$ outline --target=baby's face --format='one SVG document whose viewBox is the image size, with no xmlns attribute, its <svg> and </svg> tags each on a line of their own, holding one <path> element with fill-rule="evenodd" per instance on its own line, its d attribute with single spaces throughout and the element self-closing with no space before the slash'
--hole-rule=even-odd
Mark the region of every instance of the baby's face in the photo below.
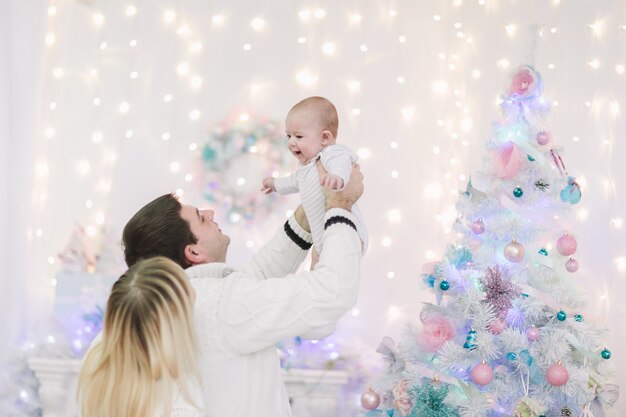
<svg viewBox="0 0 626 417">
<path fill-rule="evenodd" d="M 309 112 L 305 111 L 293 111 L 288 114 L 286 121 L 286 133 L 288 141 L 288 148 L 301 164 L 307 164 L 313 158 L 323 149 L 322 138 L 323 129 L 319 125 L 315 117 L 311 117 Z"/>
</svg>

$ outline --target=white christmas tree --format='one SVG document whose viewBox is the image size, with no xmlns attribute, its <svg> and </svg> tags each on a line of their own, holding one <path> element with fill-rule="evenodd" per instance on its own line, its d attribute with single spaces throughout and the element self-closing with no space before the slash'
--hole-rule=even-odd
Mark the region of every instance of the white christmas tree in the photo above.
<svg viewBox="0 0 626 417">
<path fill-rule="evenodd" d="M 451 417 L 513 416 L 517 417 L 558 416 L 602 417 L 617 398 L 619 388 L 609 382 L 611 352 L 605 346 L 606 330 L 584 317 L 585 301 L 574 280 L 580 264 L 573 257 L 577 248 L 575 225 L 567 223 L 568 213 L 581 198 L 580 187 L 568 173 L 550 132 L 544 123 L 549 107 L 542 95 L 543 87 L 540 74 L 531 66 L 521 66 L 514 74 L 510 86 L 502 97 L 503 119 L 494 125 L 492 137 L 487 141 L 487 159 L 482 172 L 473 175 L 465 190 L 460 193 L 457 208 L 459 215 L 454 227 L 459 237 L 441 261 L 425 266 L 424 280 L 436 294 L 436 304 L 426 304 L 421 313 L 419 324 L 407 326 L 406 334 L 398 344 L 386 337 L 378 350 L 387 356 L 387 370 L 361 398 L 369 416 Z"/>
</svg>

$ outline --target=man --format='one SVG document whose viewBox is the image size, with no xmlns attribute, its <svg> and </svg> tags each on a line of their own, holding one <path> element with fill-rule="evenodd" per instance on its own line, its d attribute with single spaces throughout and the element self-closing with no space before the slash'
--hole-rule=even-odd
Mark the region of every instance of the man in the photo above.
<svg viewBox="0 0 626 417">
<path fill-rule="evenodd" d="M 322 338 L 331 333 L 337 320 L 355 304 L 358 290 L 362 246 L 350 209 L 363 192 L 363 177 L 357 164 L 353 169 L 348 184 L 342 192 L 325 192 L 327 210 L 322 252 L 315 270 L 293 274 L 304 259 L 312 241 L 308 222 L 301 206 L 268 243 L 242 268 L 234 268 L 224 263 L 230 239 L 213 220 L 214 212 L 180 204 L 172 195 L 162 196 L 142 208 L 126 225 L 123 235 L 126 262 L 130 266 L 140 259 L 159 255 L 169 257 L 184 267 L 196 291 L 195 322 L 199 343 L 201 370 L 205 393 L 204 404 L 208 416 L 250 417 L 291 417 L 288 397 L 281 377 L 275 343 L 299 335 L 306 338 Z"/>
</svg>

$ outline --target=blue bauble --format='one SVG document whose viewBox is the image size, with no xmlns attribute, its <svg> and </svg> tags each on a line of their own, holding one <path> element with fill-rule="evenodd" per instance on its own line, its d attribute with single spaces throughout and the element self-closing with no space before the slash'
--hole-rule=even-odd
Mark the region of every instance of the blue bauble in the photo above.
<svg viewBox="0 0 626 417">
<path fill-rule="evenodd" d="M 583 316 L 580 314 L 576 314 L 574 317 L 575 321 L 578 322 L 582 322 L 583 320 Z"/>
<path fill-rule="evenodd" d="M 545 248 L 541 248 L 538 252 L 540 254 L 544 256 L 548 256 L 548 252 Z"/>
<path fill-rule="evenodd" d="M 561 321 L 565 321 L 567 317 L 567 314 L 562 310 L 558 312 L 556 318 L 557 316 L 557 320 Z"/>
<path fill-rule="evenodd" d="M 450 288 L 450 284 L 445 280 L 441 282 L 439 286 L 442 291 L 446 291 Z"/>
<path fill-rule="evenodd" d="M 204 161 L 209 162 L 213 161 L 215 159 L 216 155 L 216 151 L 212 148 L 208 146 L 205 146 L 203 150 L 202 157 Z"/>
<path fill-rule="evenodd" d="M 506 356 L 509 361 L 513 361 L 517 359 L 518 357 L 518 355 L 516 353 L 512 352 L 508 352 L 506 355 Z"/>
<path fill-rule="evenodd" d="M 524 193 L 523 191 L 520 187 L 516 187 L 513 191 L 513 195 L 517 198 L 521 198 L 522 197 Z"/>
<path fill-rule="evenodd" d="M 603 359 L 607 360 L 611 358 L 611 352 L 607 349 L 606 348 L 602 350 L 601 355 Z"/>
</svg>

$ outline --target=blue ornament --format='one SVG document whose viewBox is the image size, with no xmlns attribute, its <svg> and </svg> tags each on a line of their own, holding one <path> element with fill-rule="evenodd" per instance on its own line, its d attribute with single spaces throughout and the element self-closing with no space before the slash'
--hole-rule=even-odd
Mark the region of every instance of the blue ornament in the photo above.
<svg viewBox="0 0 626 417">
<path fill-rule="evenodd" d="M 466 336 L 466 341 L 463 346 L 464 348 L 472 350 L 476 349 L 477 346 L 475 342 L 476 342 L 476 336 L 477 332 L 473 329 L 471 329 L 468 333 L 467 338 Z"/>
<path fill-rule="evenodd" d="M 520 198 L 522 197 L 524 193 L 523 191 L 520 187 L 516 187 L 513 192 L 513 194 L 516 198 Z"/>
<path fill-rule="evenodd" d="M 512 352 L 508 352 L 506 355 L 506 356 L 509 361 L 513 361 L 517 359 L 518 357 L 518 355 L 516 353 Z"/>
<path fill-rule="evenodd" d="M 572 204 L 576 204 L 580 201 L 582 196 L 580 188 L 574 177 L 570 176 L 568 178 L 568 185 L 560 192 L 560 197 L 563 202 L 568 202 Z"/>
<path fill-rule="evenodd" d="M 434 285 L 436 278 L 433 274 L 422 274 L 422 278 L 423 282 L 429 287 L 434 289 Z"/>
<path fill-rule="evenodd" d="M 557 319 L 557 320 L 561 321 L 561 322 L 566 320 L 567 316 L 567 314 L 562 310 L 558 312 L 556 317 Z"/>
<path fill-rule="evenodd" d="M 439 286 L 442 291 L 447 291 L 450 287 L 450 285 L 448 281 L 444 280 L 445 281 L 440 282 Z"/>
<path fill-rule="evenodd" d="M 580 314 L 576 314 L 574 317 L 575 321 L 578 322 L 582 322 L 583 320 L 583 316 Z"/>
<path fill-rule="evenodd" d="M 535 161 L 535 157 L 534 159 L 531 155 L 529 155 L 527 156 L 529 161 L 533 162 Z"/>
<path fill-rule="evenodd" d="M 449 388 L 448 384 L 426 382 L 420 386 L 416 385 L 409 389 L 408 392 L 414 405 L 408 417 L 420 417 L 424 416 L 433 417 L 459 417 L 458 411 L 450 405 L 444 402 L 448 394 Z"/>
<path fill-rule="evenodd" d="M 203 149 L 202 156 L 203 160 L 207 162 L 211 162 L 215 160 L 217 152 L 213 148 L 209 146 L 205 146 Z"/>
<path fill-rule="evenodd" d="M 548 256 L 548 252 L 545 248 L 541 248 L 538 252 L 540 254 L 544 256 Z"/>
<path fill-rule="evenodd" d="M 611 357 L 611 352 L 606 348 L 604 348 L 601 353 L 602 358 L 606 360 L 610 359 Z"/>
</svg>

